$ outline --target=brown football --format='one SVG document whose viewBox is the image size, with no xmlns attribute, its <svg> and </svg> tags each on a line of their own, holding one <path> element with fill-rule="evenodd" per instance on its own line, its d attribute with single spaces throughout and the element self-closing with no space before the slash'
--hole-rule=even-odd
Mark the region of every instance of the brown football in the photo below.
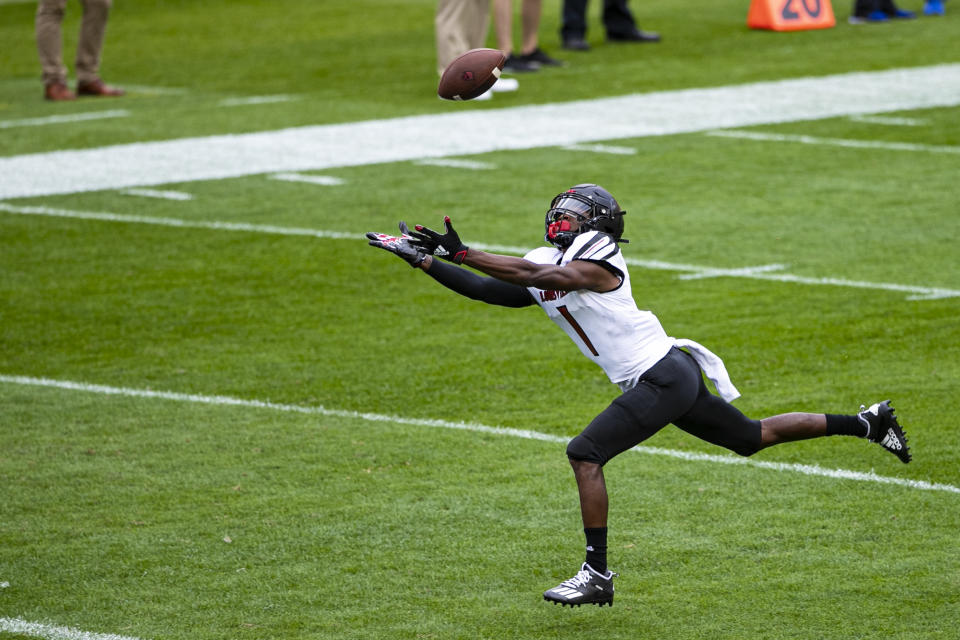
<svg viewBox="0 0 960 640">
<path fill-rule="evenodd" d="M 448 65 L 441 77 L 438 88 L 438 94 L 441 98 L 449 100 L 471 100 L 486 92 L 499 79 L 502 68 L 506 60 L 506 56 L 501 50 L 486 48 L 477 48 L 469 51 L 461 55 Z"/>
</svg>

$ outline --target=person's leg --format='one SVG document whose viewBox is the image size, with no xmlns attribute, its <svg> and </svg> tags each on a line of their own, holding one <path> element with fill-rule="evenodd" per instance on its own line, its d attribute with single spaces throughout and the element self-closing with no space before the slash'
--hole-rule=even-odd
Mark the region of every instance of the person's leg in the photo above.
<svg viewBox="0 0 960 640">
<path fill-rule="evenodd" d="M 604 4 L 602 18 L 608 36 L 629 35 L 636 29 L 636 24 L 632 13 L 627 5 L 627 0 L 604 0 Z"/>
<path fill-rule="evenodd" d="M 77 51 L 76 66 L 76 72 L 78 83 L 82 84 L 96 82 L 99 78 L 99 69 L 107 21 L 113 0 L 83 0 L 83 13 Z"/>
<path fill-rule="evenodd" d="M 674 421 L 675 425 L 690 434 L 744 456 L 749 456 L 764 448 L 783 443 L 825 436 L 840 435 L 856 436 L 875 442 L 905 463 L 911 459 L 906 437 L 888 401 L 872 405 L 869 409 L 863 407 L 857 415 L 846 415 L 796 412 L 776 415 L 758 421 L 750 419 L 728 402 L 709 393 L 701 378 L 699 395 L 688 412 Z"/>
<path fill-rule="evenodd" d="M 534 52 L 538 47 L 538 33 L 542 10 L 542 0 L 522 0 L 521 9 L 522 40 L 521 45 L 521 55 L 528 55 Z"/>
<path fill-rule="evenodd" d="M 825 436 L 827 423 L 825 414 L 818 414 L 793 412 L 761 419 L 761 449 L 777 444 Z"/>
<path fill-rule="evenodd" d="M 586 563 L 599 573 L 604 575 L 607 571 L 607 535 L 608 499 L 602 465 L 570 458 L 570 463 L 573 468 L 578 488 L 583 526 L 586 539 Z"/>
<path fill-rule="evenodd" d="M 42 79 L 46 87 L 52 84 L 66 85 L 67 75 L 67 70 L 62 60 L 62 35 L 61 26 L 65 11 L 66 0 L 39 0 L 35 21 L 35 31 L 37 48 L 42 70 Z"/>
<path fill-rule="evenodd" d="M 638 28 L 634 17 L 627 4 L 627 0 L 605 0 L 603 19 L 606 29 L 608 41 L 615 42 L 644 43 L 651 43 L 660 42 L 660 34 L 650 31 L 644 31 Z"/>
<path fill-rule="evenodd" d="M 497 46 L 503 53 L 509 57 L 513 50 L 512 35 L 513 5 L 512 0 L 493 0 L 493 19 Z"/>
<path fill-rule="evenodd" d="M 697 398 L 701 381 L 700 369 L 688 355 L 675 348 L 643 375 L 642 380 L 632 389 L 620 395 L 577 436 L 568 444 L 567 451 L 577 482 L 584 529 L 607 528 L 608 500 L 602 468 L 610 459 L 646 440 L 679 416 L 687 412 Z"/>
<path fill-rule="evenodd" d="M 596 463 L 580 460 L 568 459 L 574 472 L 578 488 L 583 526 L 587 528 L 603 528 L 607 527 L 608 507 L 608 495 L 606 489 L 602 466 Z"/>
<path fill-rule="evenodd" d="M 586 37 L 587 25 L 586 15 L 587 7 L 587 0 L 564 0 L 562 11 L 561 34 L 562 41 L 567 42 L 571 40 L 582 40 Z"/>
<path fill-rule="evenodd" d="M 751 420 L 721 398 L 708 394 L 699 399 L 689 413 L 674 422 L 678 427 L 704 440 L 729 449 L 741 455 L 748 456 L 762 449 L 782 443 L 835 435 L 856 436 L 878 444 L 905 463 L 910 462 L 911 456 L 906 436 L 888 402 L 877 403 L 855 415 L 846 415 L 796 412 L 776 415 L 757 421 Z"/>
<path fill-rule="evenodd" d="M 483 46 L 489 26 L 489 0 L 438 0 L 435 22 L 438 76 L 456 58 L 469 50 Z"/>
<path fill-rule="evenodd" d="M 685 414 L 697 397 L 701 374 L 695 362 L 678 349 L 673 349 L 645 374 L 637 385 L 617 398 L 568 444 L 567 452 L 577 483 L 586 544 L 586 562 L 577 575 L 543 594 L 546 600 L 563 604 L 612 604 L 612 576 L 606 565 L 607 525 L 609 503 L 602 467 L 613 457 L 647 439 L 672 421 L 676 416 Z"/>
<path fill-rule="evenodd" d="M 467 50 L 485 47 L 489 30 L 490 18 L 490 5 L 489 0 L 465 0 L 465 4 L 469 6 L 465 17 L 468 27 L 469 47 Z"/>
</svg>

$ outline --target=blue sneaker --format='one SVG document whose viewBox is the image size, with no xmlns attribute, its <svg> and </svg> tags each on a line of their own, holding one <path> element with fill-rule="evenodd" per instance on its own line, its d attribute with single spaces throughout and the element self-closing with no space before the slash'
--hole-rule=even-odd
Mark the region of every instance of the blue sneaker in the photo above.
<svg viewBox="0 0 960 640">
<path fill-rule="evenodd" d="M 945 12 L 944 4 L 943 0 L 926 0 L 925 5 L 922 13 L 927 16 L 943 16 Z"/>
<path fill-rule="evenodd" d="M 899 8 L 894 11 L 886 15 L 890 18 L 897 19 L 915 19 L 917 16 L 916 12 L 900 9 Z"/>
</svg>

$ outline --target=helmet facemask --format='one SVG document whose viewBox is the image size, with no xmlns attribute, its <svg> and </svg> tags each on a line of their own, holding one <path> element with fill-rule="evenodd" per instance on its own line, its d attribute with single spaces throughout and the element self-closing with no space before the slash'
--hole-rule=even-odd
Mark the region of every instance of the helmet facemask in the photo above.
<svg viewBox="0 0 960 640">
<path fill-rule="evenodd" d="M 620 237 L 623 231 L 623 222 L 622 217 L 625 213 L 609 193 L 595 185 L 579 185 L 553 198 L 545 217 L 545 240 L 561 249 L 566 249 L 580 233 L 592 230 L 597 230 L 611 235 L 619 242 L 628 242 Z M 576 218 L 579 222 L 578 228 L 572 231 L 570 221 L 562 219 L 565 215 Z M 609 200 L 609 204 L 597 200 L 602 199 Z M 584 190 L 588 195 L 577 190 Z M 597 199 L 589 196 L 596 195 Z"/>
</svg>

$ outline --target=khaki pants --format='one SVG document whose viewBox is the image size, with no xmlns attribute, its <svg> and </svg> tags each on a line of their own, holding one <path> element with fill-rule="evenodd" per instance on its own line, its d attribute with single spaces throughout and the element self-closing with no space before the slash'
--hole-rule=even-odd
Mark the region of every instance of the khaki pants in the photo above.
<svg viewBox="0 0 960 640">
<path fill-rule="evenodd" d="M 42 68 L 44 84 L 59 83 L 66 84 L 67 71 L 62 58 L 62 39 L 61 24 L 64 16 L 67 0 L 39 0 L 35 24 L 37 47 Z M 78 82 L 88 82 L 97 80 L 105 29 L 112 0 L 81 0 L 83 7 L 83 14 L 78 43 L 75 69 Z"/>
<path fill-rule="evenodd" d="M 460 55 L 472 49 L 485 46 L 490 19 L 489 0 L 438 0 L 435 22 L 436 34 L 438 73 L 442 74 L 447 65 Z"/>
</svg>

